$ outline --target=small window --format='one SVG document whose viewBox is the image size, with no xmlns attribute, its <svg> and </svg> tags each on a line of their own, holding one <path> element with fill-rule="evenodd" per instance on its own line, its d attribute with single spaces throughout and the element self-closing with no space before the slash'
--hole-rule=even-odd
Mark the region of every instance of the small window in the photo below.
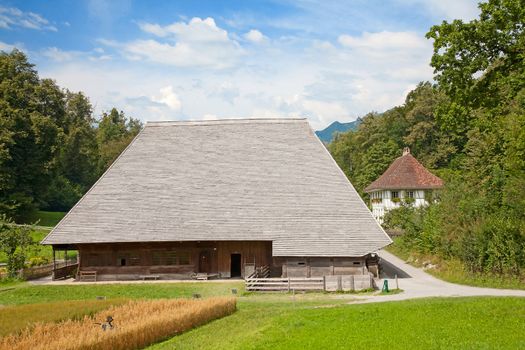
<svg viewBox="0 0 525 350">
<path fill-rule="evenodd" d="M 191 263 L 191 257 L 189 252 L 180 252 L 178 258 L 178 264 L 181 265 L 190 265 Z"/>
<path fill-rule="evenodd" d="M 138 252 L 122 252 L 118 254 L 117 263 L 118 266 L 139 266 L 140 264 L 140 258 L 138 254 Z"/>
<path fill-rule="evenodd" d="M 399 192 L 397 191 L 391 191 L 391 198 L 399 198 Z"/>
<path fill-rule="evenodd" d="M 360 266 L 361 264 L 362 263 L 358 261 L 354 261 L 353 264 L 353 265 L 357 265 Z"/>
<path fill-rule="evenodd" d="M 297 265 L 302 266 L 307 264 L 304 262 L 298 262 Z"/>
<path fill-rule="evenodd" d="M 406 193 L 408 198 L 414 198 L 414 191 L 407 191 Z"/>
</svg>

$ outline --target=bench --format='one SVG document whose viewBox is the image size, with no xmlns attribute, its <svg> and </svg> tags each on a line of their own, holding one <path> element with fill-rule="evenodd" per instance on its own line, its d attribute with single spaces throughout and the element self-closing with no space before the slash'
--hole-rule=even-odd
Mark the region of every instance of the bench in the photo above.
<svg viewBox="0 0 525 350">
<path fill-rule="evenodd" d="M 145 281 L 146 280 L 156 280 L 160 279 L 160 276 L 158 275 L 141 275 L 140 278 Z"/>
<path fill-rule="evenodd" d="M 79 279 L 82 283 L 82 281 L 96 282 L 97 280 L 97 272 L 95 271 L 79 271 Z"/>
<path fill-rule="evenodd" d="M 192 273 L 192 278 L 198 280 L 207 280 L 211 278 L 216 278 L 221 276 L 218 274 L 199 273 L 194 273 L 193 275 Z"/>
</svg>

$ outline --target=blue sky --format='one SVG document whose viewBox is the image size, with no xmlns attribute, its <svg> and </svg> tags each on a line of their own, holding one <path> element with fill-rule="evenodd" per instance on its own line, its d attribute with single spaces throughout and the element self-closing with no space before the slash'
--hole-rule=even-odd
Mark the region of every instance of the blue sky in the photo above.
<svg viewBox="0 0 525 350">
<path fill-rule="evenodd" d="M 350 121 L 370 111 L 383 111 L 403 102 L 405 96 L 419 81 L 432 79 L 432 69 L 428 66 L 433 44 L 423 37 L 432 25 L 455 18 L 469 20 L 478 16 L 477 1 L 466 0 L 316 1 L 168 1 L 32 1 L 21 1 L 0 1 L 0 49 L 9 50 L 16 47 L 27 53 L 42 77 L 54 78 L 61 87 L 87 93 L 98 114 L 114 106 L 137 118 L 148 120 L 302 116 L 309 118 L 314 128 L 322 128 L 334 121 Z"/>
</svg>

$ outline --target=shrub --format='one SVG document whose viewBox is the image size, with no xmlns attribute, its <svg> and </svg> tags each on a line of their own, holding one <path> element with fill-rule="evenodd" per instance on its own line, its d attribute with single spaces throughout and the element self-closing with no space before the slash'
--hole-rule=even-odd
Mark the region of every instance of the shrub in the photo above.
<svg viewBox="0 0 525 350">
<path fill-rule="evenodd" d="M 49 258 L 37 256 L 39 257 L 34 257 L 30 258 L 28 263 L 28 267 L 32 267 L 45 265 L 50 263 L 50 262 Z"/>
</svg>

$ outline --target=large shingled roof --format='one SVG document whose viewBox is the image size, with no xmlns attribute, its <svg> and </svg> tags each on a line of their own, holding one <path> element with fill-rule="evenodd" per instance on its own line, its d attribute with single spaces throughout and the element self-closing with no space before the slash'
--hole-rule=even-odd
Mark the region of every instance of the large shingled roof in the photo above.
<svg viewBox="0 0 525 350">
<path fill-rule="evenodd" d="M 411 154 L 409 149 L 407 147 L 400 158 L 399 156 L 380 177 L 365 188 L 365 192 L 369 192 L 377 190 L 386 189 L 388 190 L 393 189 L 438 189 L 443 187 L 443 183 L 442 179 L 433 174 L 429 171 Z"/>
<path fill-rule="evenodd" d="M 314 133 L 305 119 L 241 119 L 237 120 L 162 122 L 150 122 L 99 180 L 44 240 L 43 244 L 66 244 L 130 242 L 230 240 L 273 240 L 273 256 L 362 256 L 388 245 L 391 241 L 378 224 L 353 187 Z"/>
</svg>

